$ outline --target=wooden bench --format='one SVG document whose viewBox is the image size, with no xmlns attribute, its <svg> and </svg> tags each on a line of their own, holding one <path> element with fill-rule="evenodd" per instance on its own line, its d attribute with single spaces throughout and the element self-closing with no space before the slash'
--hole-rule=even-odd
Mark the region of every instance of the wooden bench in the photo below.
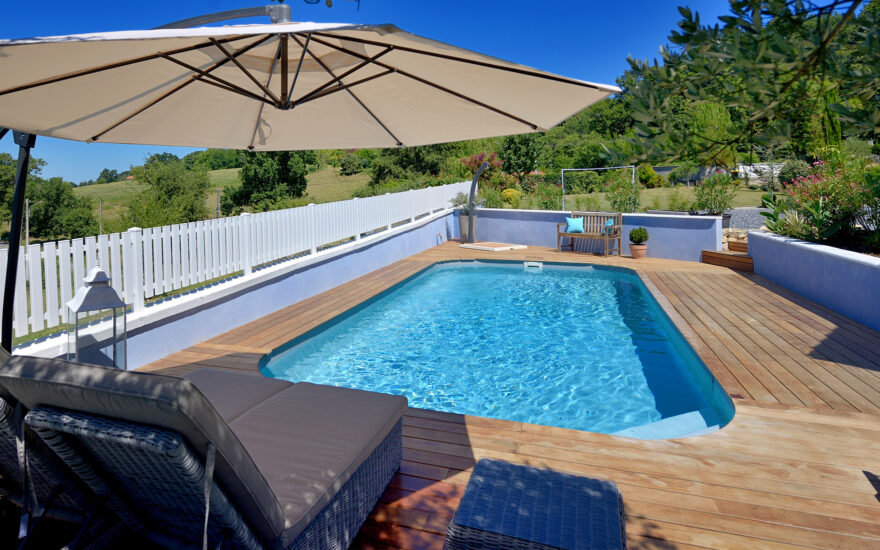
<svg viewBox="0 0 880 550">
<path fill-rule="evenodd" d="M 557 249 L 561 252 L 563 248 L 563 238 L 568 237 L 570 241 L 569 250 L 574 251 L 574 241 L 579 238 L 596 239 L 604 239 L 606 257 L 612 251 L 616 242 L 617 255 L 621 256 L 622 242 L 622 214 L 618 213 L 596 212 L 580 212 L 574 211 L 570 217 L 575 218 L 584 218 L 584 233 L 570 233 L 566 231 L 567 227 L 567 222 L 557 223 Z M 613 220 L 613 226 L 605 226 L 608 220 Z"/>
</svg>

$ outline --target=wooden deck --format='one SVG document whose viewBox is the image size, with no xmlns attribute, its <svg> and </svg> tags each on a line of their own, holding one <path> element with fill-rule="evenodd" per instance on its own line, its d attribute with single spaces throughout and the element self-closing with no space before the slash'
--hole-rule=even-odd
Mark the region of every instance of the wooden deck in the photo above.
<svg viewBox="0 0 880 550">
<path fill-rule="evenodd" d="M 409 258 L 144 367 L 149 370 L 178 374 L 197 368 L 208 367 L 255 372 L 260 358 L 269 351 L 438 261 L 478 258 L 595 263 L 632 267 L 735 401 L 736 417 L 723 430 L 704 436 L 674 440 L 646 441 L 571 430 L 423 410 L 411 409 L 404 419 L 404 464 L 358 537 L 357 548 L 442 549 L 444 531 L 463 492 L 471 468 L 478 458 L 490 457 L 615 480 L 622 492 L 626 508 L 628 544 L 633 548 L 687 549 L 698 548 L 880 548 L 880 334 L 753 275 L 699 263 L 595 256 L 533 248 L 495 253 L 461 249 L 451 242 Z"/>
</svg>

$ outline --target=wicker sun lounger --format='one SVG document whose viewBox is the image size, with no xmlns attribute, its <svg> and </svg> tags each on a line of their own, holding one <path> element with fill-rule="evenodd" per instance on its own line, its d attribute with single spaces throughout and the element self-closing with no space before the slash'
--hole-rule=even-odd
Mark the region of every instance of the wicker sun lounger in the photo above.
<svg viewBox="0 0 880 550">
<path fill-rule="evenodd" d="M 212 548 L 347 548 L 400 464 L 402 453 L 401 419 L 406 407 L 406 398 L 306 383 L 292 384 L 256 376 L 214 371 L 195 372 L 189 380 L 167 376 L 129 372 L 46 359 L 14 357 L 0 371 L 0 384 L 30 409 L 25 421 L 129 527 L 158 545 L 173 547 L 207 545 Z"/>
</svg>

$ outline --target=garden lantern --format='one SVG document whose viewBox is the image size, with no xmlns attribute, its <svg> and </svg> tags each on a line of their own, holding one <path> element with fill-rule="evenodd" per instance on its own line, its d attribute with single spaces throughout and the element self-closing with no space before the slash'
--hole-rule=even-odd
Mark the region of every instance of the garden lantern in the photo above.
<svg viewBox="0 0 880 550">
<path fill-rule="evenodd" d="M 85 338 L 83 330 L 96 314 L 102 311 L 111 311 L 112 337 L 110 344 L 111 349 L 104 348 L 97 353 L 90 353 L 88 363 L 109 364 L 112 360 L 112 365 L 125 371 L 126 367 L 126 305 L 116 292 L 110 285 L 110 277 L 97 265 L 92 268 L 84 279 L 84 285 L 78 289 L 74 297 L 66 303 L 68 310 L 68 336 L 67 359 L 77 361 L 84 360 L 80 354 L 85 347 L 95 342 L 94 338 Z"/>
</svg>

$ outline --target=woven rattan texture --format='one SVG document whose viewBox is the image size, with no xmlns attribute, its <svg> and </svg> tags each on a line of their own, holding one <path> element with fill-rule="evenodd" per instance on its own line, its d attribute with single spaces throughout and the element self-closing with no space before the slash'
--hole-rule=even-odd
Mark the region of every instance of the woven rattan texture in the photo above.
<svg viewBox="0 0 880 550">
<path fill-rule="evenodd" d="M 484 459 L 477 463 L 455 516 L 448 527 L 446 547 L 451 550 L 504 548 L 514 550 L 596 549 L 606 550 L 625 548 L 623 508 L 619 491 L 613 482 L 594 479 L 513 464 L 501 461 Z"/>
<path fill-rule="evenodd" d="M 88 474 L 84 481 L 99 492 L 104 492 L 103 485 L 130 506 L 149 531 L 156 531 L 164 541 L 169 538 L 191 544 L 201 544 L 204 507 L 203 488 L 204 468 L 200 460 L 188 447 L 178 433 L 164 429 L 47 407 L 38 407 L 28 414 L 27 421 L 42 438 L 81 476 L 83 461 L 93 466 L 98 473 Z M 218 485 L 214 484 L 211 496 L 211 517 L 209 525 L 209 546 L 214 548 L 222 534 L 227 541 L 223 548 L 260 548 L 258 541 Z"/>
<path fill-rule="evenodd" d="M 386 437 L 346 482 L 341 489 L 288 548 L 292 550 L 320 549 L 335 550 L 344 550 L 349 546 L 401 464 L 402 456 L 402 422 L 400 419 Z"/>
<path fill-rule="evenodd" d="M 85 512 L 93 500 L 89 491 L 42 440 L 28 429 L 25 433 L 31 483 L 38 502 L 41 507 L 46 505 L 53 491 L 58 488 L 49 515 L 63 519 L 80 519 L 81 514 Z M 17 451 L 13 407 L 0 398 L 0 475 L 6 488 L 19 500 L 22 492 L 21 484 L 22 480 Z"/>
</svg>

